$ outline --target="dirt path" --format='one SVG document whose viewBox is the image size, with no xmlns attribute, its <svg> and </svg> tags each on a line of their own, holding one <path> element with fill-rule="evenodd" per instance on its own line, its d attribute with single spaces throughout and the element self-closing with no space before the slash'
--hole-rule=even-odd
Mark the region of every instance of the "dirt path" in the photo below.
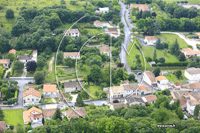
<svg viewBox="0 0 200 133">
<path fill-rule="evenodd" d="M 52 65 L 54 60 L 54 56 L 53 56 L 49 64 L 49 70 L 51 73 L 52 69 Z"/>
</svg>

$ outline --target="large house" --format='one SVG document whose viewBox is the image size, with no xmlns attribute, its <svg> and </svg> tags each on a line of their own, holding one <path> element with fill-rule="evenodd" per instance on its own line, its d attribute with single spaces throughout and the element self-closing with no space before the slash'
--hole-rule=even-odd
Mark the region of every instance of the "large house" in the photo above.
<svg viewBox="0 0 200 133">
<path fill-rule="evenodd" d="M 67 93 L 72 92 L 76 90 L 80 90 L 78 91 L 82 90 L 82 88 L 79 82 L 66 82 L 64 83 L 64 87 L 65 93 Z"/>
<path fill-rule="evenodd" d="M 38 91 L 34 89 L 29 89 L 31 90 L 27 90 L 24 92 L 23 93 L 22 97 L 23 95 L 23 100 L 24 106 L 32 105 L 39 104 L 39 102 L 41 99 L 41 92 Z"/>
<path fill-rule="evenodd" d="M 193 82 L 194 81 L 200 81 L 200 68 L 196 68 L 192 67 L 191 68 L 187 68 L 185 71 L 184 76 L 188 79 Z"/>
<path fill-rule="evenodd" d="M 47 119 L 51 120 L 53 115 L 55 114 L 56 110 L 57 109 L 44 109 L 43 112 L 43 116 L 45 120 Z"/>
<path fill-rule="evenodd" d="M 109 12 L 109 8 L 107 7 L 103 7 L 105 8 L 99 8 L 99 12 L 104 13 L 108 13 Z"/>
<path fill-rule="evenodd" d="M 11 59 L 0 59 L 0 64 L 4 66 L 5 68 L 9 68 L 10 60 Z"/>
<path fill-rule="evenodd" d="M 127 108 L 127 105 L 123 103 L 119 102 L 120 103 L 113 103 L 110 105 L 110 109 L 113 110 L 115 110 L 115 108 Z"/>
<path fill-rule="evenodd" d="M 148 45 L 155 45 L 156 41 L 157 41 L 157 37 L 155 36 L 145 36 L 144 42 Z"/>
<path fill-rule="evenodd" d="M 173 99 L 179 99 L 183 97 L 186 97 L 187 96 L 189 92 L 187 91 L 183 91 L 177 90 L 179 91 L 171 91 L 171 95 Z"/>
<path fill-rule="evenodd" d="M 12 49 L 8 52 L 14 54 L 15 55 L 16 54 L 16 50 L 14 49 Z"/>
<path fill-rule="evenodd" d="M 182 51 L 186 57 L 186 58 L 190 58 L 200 56 L 200 51 L 198 50 L 199 51 L 195 51 L 190 48 L 183 48 Z"/>
<path fill-rule="evenodd" d="M 28 55 L 18 55 L 17 57 L 19 60 L 20 61 L 24 63 L 26 65 L 27 62 L 32 60 L 32 56 Z"/>
<path fill-rule="evenodd" d="M 88 115 L 87 114 L 87 113 L 84 107 L 75 107 L 75 110 L 66 110 L 66 115 L 68 119 L 74 118 L 78 118 L 81 117 L 81 118 Z"/>
<path fill-rule="evenodd" d="M 58 96 L 57 88 L 56 85 L 54 85 L 44 84 L 43 87 L 43 96 L 49 98 L 47 97 L 54 98 Z"/>
<path fill-rule="evenodd" d="M 116 86 L 110 87 L 109 92 L 109 96 L 112 98 L 116 98 L 125 97 L 129 95 L 134 94 L 138 95 L 138 93 L 139 87 L 137 83 L 132 83 L 128 84 L 121 84 L 120 86 Z"/>
<path fill-rule="evenodd" d="M 157 85 L 156 79 L 154 74 L 150 71 L 148 71 L 144 72 L 143 80 L 148 84 L 148 85 L 153 86 Z"/>
<path fill-rule="evenodd" d="M 38 56 L 37 50 L 33 50 L 32 55 L 32 60 L 36 61 L 37 63 L 37 54 Z"/>
<path fill-rule="evenodd" d="M 156 95 L 146 95 L 148 96 L 143 96 L 142 98 L 145 103 L 154 103 L 155 102 L 157 98 Z"/>
<path fill-rule="evenodd" d="M 131 95 L 125 98 L 125 102 L 123 103 L 127 104 L 127 102 L 130 106 L 133 105 L 137 104 L 138 105 L 144 105 L 144 101 L 143 100 L 140 96 L 136 95 Z"/>
<path fill-rule="evenodd" d="M 65 35 L 73 37 L 79 37 L 79 30 L 77 29 L 68 29 L 70 30 L 65 30 L 64 32 L 64 36 Z"/>
<path fill-rule="evenodd" d="M 156 77 L 158 88 L 161 88 L 159 89 L 163 90 L 170 87 L 169 86 L 168 83 L 169 85 L 169 80 L 164 76 L 158 76 Z"/>
<path fill-rule="evenodd" d="M 80 59 L 80 52 L 64 52 L 64 58 L 71 57 L 69 58 L 76 59 Z"/>
<path fill-rule="evenodd" d="M 108 46 L 104 46 L 100 47 L 100 54 L 104 54 L 103 53 L 107 55 L 109 58 L 111 56 L 110 47 Z"/>
<path fill-rule="evenodd" d="M 130 6 L 131 8 L 136 7 L 140 10 L 138 11 L 150 11 L 151 10 L 149 6 L 144 4 L 131 4 Z"/>
<path fill-rule="evenodd" d="M 111 36 L 116 38 L 120 36 L 120 30 L 117 28 L 107 28 L 106 30 L 105 28 L 105 33 L 110 35 Z"/>
<path fill-rule="evenodd" d="M 185 91 L 200 91 L 200 82 L 195 82 L 193 83 L 181 84 L 180 89 L 180 90 Z"/>
<path fill-rule="evenodd" d="M 140 95 L 142 95 L 151 94 L 152 92 L 152 88 L 148 86 L 140 85 L 139 88 Z"/>
<path fill-rule="evenodd" d="M 30 121 L 32 123 L 32 127 L 35 127 L 39 125 L 42 125 L 42 118 L 43 118 L 42 114 L 42 110 L 35 107 L 33 107 L 28 110 L 23 112 L 23 118 L 24 124 L 28 124 Z"/>
<path fill-rule="evenodd" d="M 0 133 L 4 133 L 9 127 L 6 123 L 6 121 L 0 121 Z"/>
</svg>

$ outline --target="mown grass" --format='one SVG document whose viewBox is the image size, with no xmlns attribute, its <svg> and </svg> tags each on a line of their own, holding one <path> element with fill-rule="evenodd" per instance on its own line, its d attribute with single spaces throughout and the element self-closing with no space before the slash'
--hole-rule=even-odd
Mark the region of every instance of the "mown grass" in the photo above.
<svg viewBox="0 0 200 133">
<path fill-rule="evenodd" d="M 96 85 L 92 83 L 90 83 L 89 89 L 87 83 L 84 87 L 88 93 L 92 96 L 94 96 L 90 98 L 93 99 L 99 99 L 101 94 L 103 93 L 103 91 L 101 87 Z M 99 96 L 98 97 L 94 94 L 97 92 L 99 93 Z"/>
<path fill-rule="evenodd" d="M 183 78 L 178 79 L 174 74 L 170 73 L 167 73 L 169 74 L 164 76 L 170 81 L 173 81 L 174 83 L 178 82 L 181 83 L 185 83 L 187 82 L 183 80 Z M 184 75 L 184 74 L 183 73 L 183 75 Z"/>
<path fill-rule="evenodd" d="M 44 98 L 43 101 L 44 104 L 48 103 L 47 104 L 53 103 L 52 99 L 50 98 Z"/>
<path fill-rule="evenodd" d="M 5 120 L 7 125 L 12 125 L 16 126 L 18 124 L 24 125 L 23 118 L 23 110 L 21 109 L 14 109 L 12 110 L 3 110 L 5 116 L 3 120 L 4 122 Z"/>
<path fill-rule="evenodd" d="M 188 44 L 184 41 L 186 40 L 184 40 L 177 35 L 175 34 L 165 33 L 163 33 L 159 35 L 156 35 L 156 37 L 160 38 L 165 42 L 169 42 L 169 49 L 171 45 L 172 46 L 176 39 L 177 39 L 177 40 L 179 44 L 180 48 L 187 48 L 188 46 Z"/>
</svg>

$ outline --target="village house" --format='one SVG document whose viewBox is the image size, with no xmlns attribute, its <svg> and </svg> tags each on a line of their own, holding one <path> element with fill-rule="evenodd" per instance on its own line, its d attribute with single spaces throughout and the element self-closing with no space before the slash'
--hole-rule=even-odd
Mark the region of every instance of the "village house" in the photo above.
<svg viewBox="0 0 200 133">
<path fill-rule="evenodd" d="M 64 87 L 65 93 L 69 93 L 75 91 L 76 90 L 80 90 L 78 91 L 82 90 L 82 88 L 79 82 L 64 82 Z"/>
<path fill-rule="evenodd" d="M 104 26 L 103 22 L 102 22 L 98 20 L 94 21 L 93 23 L 95 27 L 99 27 L 103 28 Z"/>
<path fill-rule="evenodd" d="M 110 87 L 109 91 L 110 89 L 110 93 L 109 93 L 111 98 L 117 98 L 124 97 L 125 96 L 125 92 L 123 87 L 121 84 L 120 86 L 116 86 Z"/>
<path fill-rule="evenodd" d="M 10 51 L 9 49 L 9 53 L 11 53 L 15 55 L 16 54 L 16 50 L 15 49 L 11 49 Z"/>
<path fill-rule="evenodd" d="M 147 71 L 145 72 L 144 73 L 143 79 L 148 85 L 152 86 L 156 86 L 157 84 L 155 76 L 151 71 Z"/>
<path fill-rule="evenodd" d="M 187 109 L 186 109 L 190 115 L 194 115 L 194 110 L 196 105 L 199 104 L 200 104 L 200 101 L 196 100 L 188 100 L 187 103 Z"/>
<path fill-rule="evenodd" d="M 140 10 L 138 11 L 151 11 L 150 7 L 148 5 L 142 4 L 131 4 L 130 6 L 131 8 L 136 7 Z"/>
<path fill-rule="evenodd" d="M 9 130 L 9 127 L 6 123 L 6 121 L 0 121 L 0 133 L 4 133 L 8 128 Z"/>
<path fill-rule="evenodd" d="M 100 54 L 104 54 L 103 53 L 107 55 L 109 58 L 111 56 L 110 47 L 108 46 L 104 46 L 100 47 Z"/>
<path fill-rule="evenodd" d="M 181 83 L 180 90 L 185 91 L 200 91 L 200 82 L 193 82 L 195 83 L 190 83 L 182 84 Z"/>
<path fill-rule="evenodd" d="M 131 95 L 125 98 L 125 102 L 123 103 L 127 104 L 127 102 L 130 106 L 133 105 L 137 104 L 138 105 L 144 105 L 144 101 L 143 100 L 140 96 L 136 95 Z"/>
<path fill-rule="evenodd" d="M 119 102 L 120 103 L 113 103 L 110 105 L 110 109 L 113 110 L 115 110 L 117 108 L 127 108 L 127 105 L 123 103 Z"/>
<path fill-rule="evenodd" d="M 148 45 L 155 45 L 156 41 L 157 41 L 157 37 L 155 36 L 145 36 L 144 42 Z"/>
<path fill-rule="evenodd" d="M 191 68 L 187 68 L 185 71 L 184 76 L 189 80 L 192 82 L 195 82 L 200 81 L 200 68 L 196 68 L 192 67 Z"/>
<path fill-rule="evenodd" d="M 153 104 L 156 100 L 157 99 L 156 95 L 146 95 L 148 96 L 143 96 L 142 98 L 145 103 L 152 103 Z"/>
<path fill-rule="evenodd" d="M 179 89 L 180 90 L 181 83 L 178 82 L 174 83 L 174 85 L 175 89 Z"/>
<path fill-rule="evenodd" d="M 32 60 L 36 61 L 37 63 L 37 54 L 38 56 L 37 50 L 33 50 L 32 55 Z"/>
<path fill-rule="evenodd" d="M 109 8 L 107 7 L 102 7 L 104 8 L 99 8 L 99 10 L 97 10 L 96 9 L 95 14 L 101 13 L 105 13 L 104 14 L 109 12 Z"/>
<path fill-rule="evenodd" d="M 152 88 L 148 86 L 140 85 L 139 88 L 140 95 L 142 95 L 151 94 L 152 92 Z"/>
<path fill-rule="evenodd" d="M 28 55 L 18 55 L 17 57 L 19 61 L 23 62 L 24 64 L 25 66 L 27 62 L 32 60 L 32 56 Z"/>
<path fill-rule="evenodd" d="M 84 107 L 75 107 L 75 109 L 73 110 L 66 110 L 66 115 L 69 120 L 72 118 L 80 118 L 78 117 L 82 118 L 88 115 L 87 114 L 87 113 Z"/>
<path fill-rule="evenodd" d="M 106 30 L 105 28 L 105 33 L 110 35 L 111 36 L 116 38 L 120 36 L 120 30 L 117 28 L 107 28 Z"/>
<path fill-rule="evenodd" d="M 23 106 L 25 106 L 39 104 L 39 102 L 41 99 L 41 92 L 38 91 L 34 89 L 29 89 L 31 90 L 25 90 L 27 91 L 23 92 L 22 97 L 23 95 Z"/>
<path fill-rule="evenodd" d="M 6 69 L 9 68 L 10 60 L 11 59 L 0 59 L 0 64 L 4 66 Z"/>
<path fill-rule="evenodd" d="M 70 30 L 65 30 L 64 32 L 64 36 L 65 35 L 73 37 L 79 37 L 79 30 L 77 29 L 68 29 Z"/>
<path fill-rule="evenodd" d="M 35 127 L 43 125 L 42 124 L 42 117 L 43 119 L 42 114 L 42 110 L 35 107 L 33 107 L 28 110 L 23 112 L 23 118 L 24 124 L 28 124 L 30 121 L 32 125 L 30 126 Z"/>
<path fill-rule="evenodd" d="M 181 101 L 180 102 L 180 103 L 182 110 L 186 110 L 187 105 L 186 107 L 187 103 L 187 99 L 185 98 L 180 98 L 178 99 L 172 99 L 170 103 L 171 104 L 175 102 L 177 100 Z"/>
<path fill-rule="evenodd" d="M 190 92 L 186 91 L 182 91 L 178 90 L 179 91 L 171 91 L 171 95 L 173 99 L 179 99 L 183 97 L 188 96 L 186 95 Z"/>
<path fill-rule="evenodd" d="M 169 82 L 169 80 L 164 76 L 157 76 L 156 79 L 157 80 L 157 84 L 158 88 L 161 88 L 159 89 L 163 90 L 167 88 L 169 88 L 169 84 L 168 86 Z"/>
<path fill-rule="evenodd" d="M 184 54 L 186 58 L 190 58 L 200 56 L 200 51 L 198 50 L 199 51 L 195 51 L 190 48 L 183 48 L 182 51 Z"/>
<path fill-rule="evenodd" d="M 43 87 L 43 96 L 46 98 L 54 98 L 58 96 L 57 88 L 56 85 L 54 85 L 44 84 Z"/>
<path fill-rule="evenodd" d="M 69 58 L 76 59 L 80 59 L 80 52 L 64 52 L 64 58 L 71 57 Z"/>
<path fill-rule="evenodd" d="M 45 120 L 47 119 L 51 120 L 53 115 L 55 114 L 56 110 L 57 109 L 44 109 L 43 112 L 43 116 Z"/>
</svg>

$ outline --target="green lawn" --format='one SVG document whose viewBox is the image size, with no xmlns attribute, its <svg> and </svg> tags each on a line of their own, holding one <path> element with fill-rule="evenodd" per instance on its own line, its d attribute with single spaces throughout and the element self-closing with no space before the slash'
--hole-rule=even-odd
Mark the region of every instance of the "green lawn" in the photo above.
<svg viewBox="0 0 200 133">
<path fill-rule="evenodd" d="M 127 53 L 127 61 L 130 67 L 133 66 L 135 66 L 135 62 L 132 61 L 136 61 L 136 57 L 134 56 L 139 55 L 140 55 L 140 58 L 143 69 L 144 69 L 145 64 L 144 66 L 144 60 L 143 55 L 139 52 L 141 51 L 137 49 L 135 45 L 134 46 L 132 42 L 130 42 L 127 52 L 129 52 L 129 56 Z M 150 66 L 146 61 L 146 68 L 150 68 Z M 142 52 L 145 52 L 143 50 L 142 48 Z"/>
<path fill-rule="evenodd" d="M 88 34 L 92 35 L 95 36 L 93 35 L 98 35 L 100 33 L 104 33 L 104 31 L 101 27 L 101 29 L 95 29 L 89 28 L 85 28 L 88 32 Z"/>
<path fill-rule="evenodd" d="M 62 25 L 57 28 L 59 29 L 68 30 L 72 24 L 70 23 L 65 23 L 67 24 L 62 24 Z M 72 28 L 73 28 L 73 27 L 72 26 Z"/>
<path fill-rule="evenodd" d="M 5 116 L 3 120 L 4 121 L 6 121 L 7 125 L 12 125 L 16 126 L 18 124 L 24 125 L 23 118 L 23 113 L 22 109 L 14 109 L 16 110 L 12 109 L 14 110 L 3 110 Z"/>
<path fill-rule="evenodd" d="M 178 82 L 182 83 L 186 83 L 182 78 L 178 79 L 174 74 L 170 73 L 167 75 L 164 76 L 170 81 L 173 81 L 174 83 Z"/>
<path fill-rule="evenodd" d="M 84 87 L 88 93 L 94 97 L 94 98 L 91 97 L 91 99 L 95 99 L 99 99 L 101 94 L 102 94 L 103 91 L 100 86 L 95 85 L 92 83 L 90 83 L 89 90 L 86 84 Z M 99 92 L 99 96 L 97 97 L 95 94 L 96 91 Z"/>
<path fill-rule="evenodd" d="M 176 38 L 177 38 L 177 40 L 179 44 L 180 48 L 187 48 L 188 46 L 188 44 L 181 38 L 177 35 L 176 34 L 164 33 L 163 34 L 157 35 L 156 36 L 160 38 L 163 38 L 161 39 L 165 42 L 169 42 L 169 49 L 170 47 L 173 43 L 174 43 Z"/>
<path fill-rule="evenodd" d="M 44 105 L 46 103 L 51 104 L 49 103 L 53 103 L 53 102 L 51 98 L 44 98 L 43 101 Z"/>
<path fill-rule="evenodd" d="M 13 75 L 10 77 L 21 77 L 23 73 L 23 71 L 18 71 L 14 70 Z"/>
<path fill-rule="evenodd" d="M 27 72 L 26 78 L 27 77 L 33 77 L 35 72 Z"/>
</svg>

